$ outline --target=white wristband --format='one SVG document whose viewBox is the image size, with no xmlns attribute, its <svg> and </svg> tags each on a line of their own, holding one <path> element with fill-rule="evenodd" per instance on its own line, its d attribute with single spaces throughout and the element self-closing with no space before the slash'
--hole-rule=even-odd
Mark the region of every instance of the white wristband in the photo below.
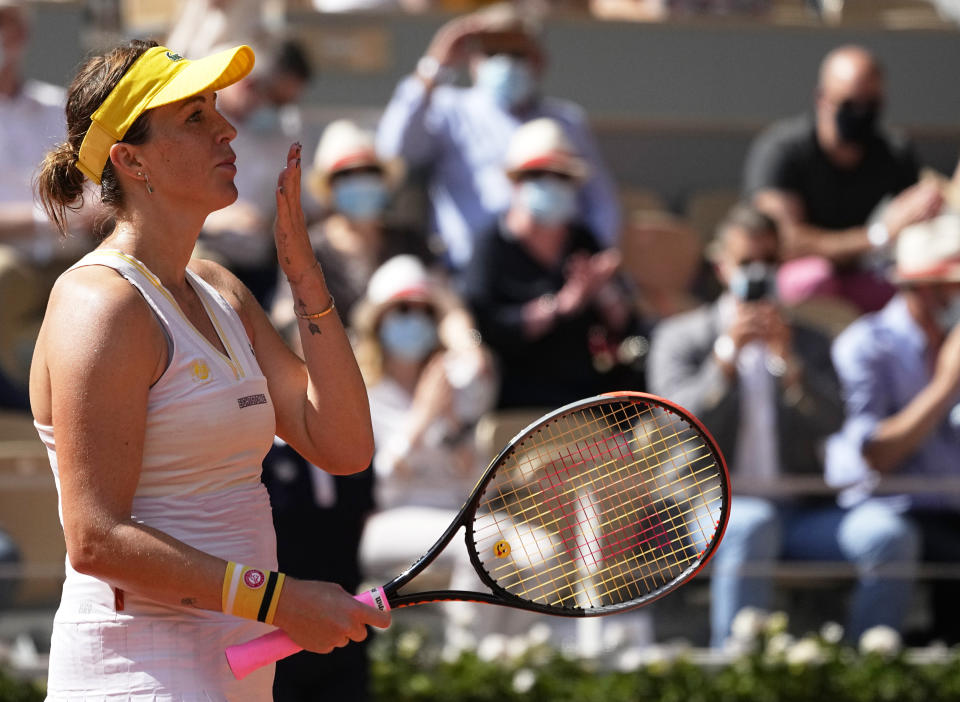
<svg viewBox="0 0 960 702">
<path fill-rule="evenodd" d="M 718 360 L 724 363 L 731 363 L 735 360 L 737 353 L 736 345 L 730 336 L 725 334 L 718 337 L 715 342 L 713 348 L 714 354 Z"/>
<path fill-rule="evenodd" d="M 875 248 L 882 248 L 888 244 L 890 240 L 889 232 L 885 224 L 881 221 L 877 221 L 870 225 L 867 230 L 867 238 L 870 244 Z"/>
</svg>

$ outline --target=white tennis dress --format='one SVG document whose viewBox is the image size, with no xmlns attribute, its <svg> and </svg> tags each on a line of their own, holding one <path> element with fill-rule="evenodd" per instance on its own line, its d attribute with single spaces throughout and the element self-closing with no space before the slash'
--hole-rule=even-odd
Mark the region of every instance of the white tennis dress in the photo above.
<svg viewBox="0 0 960 702">
<path fill-rule="evenodd" d="M 238 315 L 214 288 L 188 270 L 187 279 L 201 299 L 228 355 L 215 348 L 189 321 L 171 295 L 143 264 L 120 251 L 98 250 L 87 255 L 74 266 L 104 265 L 115 269 L 141 292 L 168 334 L 169 366 L 149 393 L 143 465 L 132 508 L 132 519 L 156 528 L 200 550 L 228 560 L 267 569 L 277 568 L 276 545 L 268 494 L 260 480 L 262 462 L 276 432 L 274 411 L 264 378 Z M 272 630 L 270 626 L 214 612 L 161 604 L 125 591 L 121 601 L 108 583 L 74 571 L 68 558 L 61 602 L 54 621 L 48 683 L 48 700 L 270 700 L 274 666 L 264 668 L 237 682 L 228 669 L 223 649 Z M 56 427 L 36 425 L 48 452 L 58 491 L 60 486 L 55 445 Z"/>
</svg>

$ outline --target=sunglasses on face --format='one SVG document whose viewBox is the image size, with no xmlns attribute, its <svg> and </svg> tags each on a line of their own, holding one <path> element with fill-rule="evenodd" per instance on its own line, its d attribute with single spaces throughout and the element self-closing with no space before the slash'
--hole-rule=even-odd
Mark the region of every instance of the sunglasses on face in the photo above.
<svg viewBox="0 0 960 702">
<path fill-rule="evenodd" d="M 436 311 L 431 305 L 424 303 L 403 301 L 399 302 L 392 306 L 389 311 L 405 315 L 415 312 L 425 313 L 432 319 L 436 319 Z"/>
<path fill-rule="evenodd" d="M 537 180 L 545 178 L 550 178 L 564 182 L 571 182 L 573 178 L 567 174 L 546 170 L 530 170 L 521 172 L 517 176 L 518 181 Z"/>
<path fill-rule="evenodd" d="M 330 182 L 332 183 L 340 178 L 360 174 L 365 174 L 382 175 L 383 172 L 381 168 L 371 165 L 345 169 L 338 171 L 331 176 Z"/>
</svg>

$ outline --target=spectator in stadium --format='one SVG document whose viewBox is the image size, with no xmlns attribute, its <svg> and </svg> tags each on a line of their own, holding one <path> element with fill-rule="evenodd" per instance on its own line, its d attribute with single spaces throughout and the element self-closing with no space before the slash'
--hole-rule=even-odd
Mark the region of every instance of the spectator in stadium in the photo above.
<svg viewBox="0 0 960 702">
<path fill-rule="evenodd" d="M 64 92 L 60 87 L 23 77 L 23 66 L 31 36 L 31 27 L 25 3 L 20 0 L 0 0 L 0 151 L 3 155 L 3 166 L 0 170 L 0 293 L 4 302 L 0 316 L 0 408 L 27 409 L 27 382 L 31 356 L 50 286 L 58 274 L 90 247 L 89 220 L 71 217 L 72 236 L 61 243 L 55 229 L 34 201 L 31 185 L 37 168 L 46 152 L 65 137 L 63 122 Z"/>
<path fill-rule="evenodd" d="M 848 522 L 859 521 L 847 534 L 852 542 L 881 529 L 898 533 L 913 545 L 912 558 L 901 575 L 902 579 L 878 605 L 892 626 L 901 626 L 909 601 L 915 562 L 960 563 L 960 494 L 945 489 L 941 481 L 960 477 L 960 215 L 953 211 L 904 229 L 896 243 L 895 272 L 898 294 L 880 311 L 857 320 L 834 341 L 833 359 L 842 384 L 847 416 L 843 429 L 828 441 L 826 457 L 827 477 L 835 486 L 848 488 L 840 495 L 842 505 L 852 508 Z M 933 585 L 933 636 L 950 644 L 960 643 L 960 611 L 956 599 L 956 581 L 937 580 Z M 931 481 L 923 492 L 905 487 L 899 494 L 875 494 L 876 484 L 889 476 Z"/>
<path fill-rule="evenodd" d="M 377 139 L 382 154 L 389 157 L 402 156 L 412 170 L 429 167 L 429 190 L 432 212 L 432 226 L 446 244 L 448 263 L 457 270 L 468 261 L 476 235 L 492 226 L 510 204 L 512 188 L 501 167 L 511 136 L 522 123 L 547 116 L 561 124 L 568 138 L 589 166 L 589 174 L 578 194 L 579 210 L 599 241 L 608 247 L 618 242 L 620 219 L 614 184 L 604 167 L 582 109 L 572 103 L 542 96 L 540 85 L 547 59 L 531 25 L 511 4 L 500 3 L 450 21 L 437 32 L 415 72 L 399 84 L 379 124 Z M 448 84 L 451 75 L 464 65 L 469 68 L 473 85 L 463 88 Z"/>
<path fill-rule="evenodd" d="M 383 159 L 376 153 L 373 133 L 347 120 L 337 120 L 326 127 L 317 146 L 312 167 L 306 174 L 307 189 L 328 214 L 310 227 L 309 232 L 314 251 L 324 268 L 328 287 L 336 299 L 339 313 L 344 324 L 349 324 L 354 306 L 364 295 L 371 275 L 382 264 L 395 255 L 412 253 L 428 265 L 437 264 L 438 258 L 424 232 L 394 224 L 389 217 L 390 199 L 403 177 L 403 165 L 399 159 Z M 288 287 L 281 280 L 274 303 L 275 317 L 283 323 L 295 322 L 290 310 Z"/>
<path fill-rule="evenodd" d="M 393 574 L 425 552 L 448 525 L 483 469 L 472 431 L 478 418 L 493 405 L 495 385 L 489 358 L 476 333 L 470 333 L 469 316 L 454 292 L 412 255 L 406 254 L 389 259 L 372 275 L 365 299 L 355 309 L 356 353 L 367 383 L 376 449 L 373 461 L 376 483 L 377 511 L 366 524 L 361 549 L 361 563 L 372 572 Z"/>
<path fill-rule="evenodd" d="M 557 406 L 607 390 L 640 389 L 644 375 L 621 361 L 625 341 L 640 332 L 640 321 L 634 313 L 628 286 L 619 271 L 620 255 L 616 249 L 604 247 L 585 223 L 577 193 L 588 177 L 588 162 L 578 154 L 558 122 L 542 117 L 520 127 L 512 136 L 505 162 L 501 164 L 513 186 L 508 211 L 477 239 L 476 251 L 459 278 L 463 296 L 477 317 L 479 329 L 501 363 L 500 407 Z"/>
<path fill-rule="evenodd" d="M 861 46 L 844 46 L 831 51 L 821 63 L 814 112 L 775 123 L 755 140 L 746 158 L 743 191 L 758 207 L 777 219 L 782 232 L 785 263 L 780 272 L 781 294 L 787 304 L 818 296 L 842 297 L 864 311 L 878 310 L 893 295 L 893 289 L 877 268 L 886 247 L 906 224 L 934 215 L 941 203 L 938 189 L 929 183 L 917 184 L 918 166 L 913 150 L 904 140 L 881 129 L 880 121 L 885 99 L 885 73 L 877 58 Z M 884 199 L 904 192 L 886 207 L 878 209 Z"/>
<path fill-rule="evenodd" d="M 218 91 L 218 108 L 238 129 L 238 137 L 231 143 L 237 156 L 238 172 L 235 181 L 239 194 L 236 202 L 210 215 L 204 225 L 199 244 L 201 253 L 224 264 L 242 280 L 262 304 L 268 304 L 276 283 L 277 272 L 272 232 L 275 209 L 273 193 L 276 185 L 276 154 L 284 151 L 289 143 L 303 136 L 297 103 L 313 74 L 306 53 L 300 45 L 291 40 L 264 39 L 255 48 L 259 58 L 252 72 L 245 79 Z"/>
<path fill-rule="evenodd" d="M 648 381 L 651 391 L 676 401 L 700 418 L 716 439 L 730 466 L 734 496 L 727 530 L 715 556 L 711 584 L 711 645 L 719 647 L 728 639 L 733 618 L 741 608 L 749 606 L 769 610 L 773 602 L 773 578 L 753 571 L 780 559 L 843 560 L 834 536 L 843 512 L 827 497 L 777 495 L 777 483 L 782 476 L 822 475 L 821 451 L 824 440 L 841 426 L 843 415 L 838 382 L 830 361 L 830 340 L 814 330 L 791 320 L 777 298 L 776 277 L 781 247 L 776 223 L 750 205 L 736 205 L 718 227 L 714 247 L 714 265 L 725 290 L 716 302 L 664 320 L 655 330 L 648 363 Z M 870 596 L 869 586 L 862 582 L 857 594 L 858 602 Z"/>
</svg>

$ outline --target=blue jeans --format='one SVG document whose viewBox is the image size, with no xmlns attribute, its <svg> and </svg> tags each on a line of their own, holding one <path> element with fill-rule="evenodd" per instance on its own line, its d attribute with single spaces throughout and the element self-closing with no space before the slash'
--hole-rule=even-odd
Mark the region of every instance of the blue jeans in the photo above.
<svg viewBox="0 0 960 702">
<path fill-rule="evenodd" d="M 741 574 L 743 567 L 774 563 L 779 560 L 848 561 L 856 567 L 858 578 L 845 629 L 848 640 L 857 641 L 865 629 L 882 624 L 900 629 L 912 594 L 913 576 L 921 551 L 920 533 L 910 519 L 879 502 L 869 500 L 848 510 L 833 506 L 814 508 L 780 504 L 764 498 L 738 496 L 733 498 L 728 526 L 712 562 L 713 572 L 711 587 L 711 646 L 722 646 L 729 635 L 731 622 L 741 608 L 748 606 L 769 610 L 772 599 L 772 582 L 769 576 Z M 876 571 L 895 564 L 900 577 L 885 577 Z"/>
</svg>

